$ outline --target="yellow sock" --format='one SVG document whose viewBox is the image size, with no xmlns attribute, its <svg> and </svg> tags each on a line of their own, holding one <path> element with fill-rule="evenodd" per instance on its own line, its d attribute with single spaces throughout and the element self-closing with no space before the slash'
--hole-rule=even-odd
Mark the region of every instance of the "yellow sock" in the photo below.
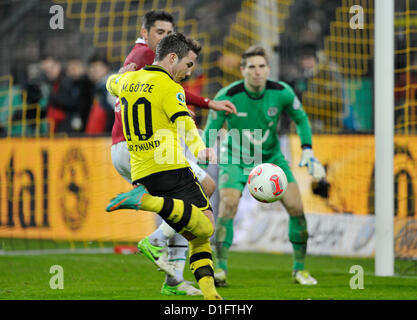
<svg viewBox="0 0 417 320">
<path fill-rule="evenodd" d="M 215 287 L 213 272 L 213 263 L 211 253 L 210 238 L 197 238 L 189 241 L 190 259 L 190 266 L 193 273 L 197 281 L 204 296 L 204 300 L 217 300 L 221 298 L 217 291 Z"/>
<path fill-rule="evenodd" d="M 200 209 L 193 205 L 191 205 L 191 212 L 190 219 L 188 223 L 184 228 L 184 230 L 189 232 L 195 236 L 203 238 L 208 238 L 212 236 L 214 232 L 214 227 L 210 220 Z"/>
<path fill-rule="evenodd" d="M 153 196 L 149 194 L 145 194 L 142 198 L 142 202 L 141 207 L 146 211 L 156 212 L 157 213 L 162 210 L 164 202 L 164 198 L 160 197 Z"/>
<path fill-rule="evenodd" d="M 197 237 L 201 237 L 208 238 L 214 233 L 214 228 L 210 220 L 200 209 L 195 206 L 178 199 L 158 197 L 145 194 L 143 197 L 141 206 L 144 210 L 158 213 L 173 229 L 180 233 L 184 231 L 187 231 Z"/>
<path fill-rule="evenodd" d="M 206 276 L 202 278 L 201 278 L 198 282 L 200 288 L 203 293 L 205 301 L 206 300 L 222 300 L 222 298 L 218 293 L 215 287 L 214 280 L 214 278 L 210 276 Z"/>
</svg>

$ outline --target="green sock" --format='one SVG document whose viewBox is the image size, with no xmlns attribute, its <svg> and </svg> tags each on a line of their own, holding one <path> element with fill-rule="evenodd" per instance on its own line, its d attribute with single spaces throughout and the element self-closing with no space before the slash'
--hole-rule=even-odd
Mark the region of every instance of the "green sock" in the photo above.
<svg viewBox="0 0 417 320">
<path fill-rule="evenodd" d="M 293 271 L 298 270 L 304 270 L 304 265 L 307 247 L 308 234 L 307 230 L 307 226 L 305 216 L 300 216 L 294 217 L 290 216 L 289 221 L 289 239 L 292 244 L 293 248 Z"/>
<path fill-rule="evenodd" d="M 227 261 L 228 257 L 229 249 L 232 244 L 233 240 L 233 218 L 219 217 L 216 222 L 216 265 L 217 267 L 227 271 Z"/>
</svg>

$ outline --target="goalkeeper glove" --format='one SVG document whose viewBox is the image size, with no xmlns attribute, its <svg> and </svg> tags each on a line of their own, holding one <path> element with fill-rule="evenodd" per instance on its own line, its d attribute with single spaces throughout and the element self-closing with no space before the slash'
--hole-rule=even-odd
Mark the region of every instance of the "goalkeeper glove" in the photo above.
<svg viewBox="0 0 417 320">
<path fill-rule="evenodd" d="M 299 162 L 299 167 L 307 166 L 308 170 L 308 173 L 316 179 L 320 179 L 324 178 L 326 174 L 324 168 L 321 164 L 314 156 L 313 150 L 309 147 L 305 147 L 302 152 L 301 159 L 300 164 Z"/>
</svg>

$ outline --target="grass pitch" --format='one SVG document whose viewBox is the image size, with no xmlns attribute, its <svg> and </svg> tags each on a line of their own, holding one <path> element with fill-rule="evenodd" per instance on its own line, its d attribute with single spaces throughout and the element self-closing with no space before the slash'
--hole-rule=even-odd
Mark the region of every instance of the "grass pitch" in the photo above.
<svg viewBox="0 0 417 320">
<path fill-rule="evenodd" d="M 61 254 L 59 255 L 0 256 L 0 299 L 17 300 L 62 300 L 116 299 L 159 300 L 165 299 L 176 300 L 201 300 L 201 297 L 163 296 L 159 293 L 165 275 L 157 270 L 143 255 L 89 254 Z M 292 259 L 290 255 L 282 255 L 262 253 L 230 252 L 229 267 L 229 287 L 217 290 L 226 300 L 302 300 L 306 299 L 317 300 L 370 300 L 386 299 L 391 300 L 417 300 L 417 276 L 374 277 L 374 259 L 355 259 L 318 256 L 308 256 L 305 266 L 319 282 L 318 286 L 307 287 L 294 284 L 291 278 L 291 269 Z M 52 265 L 61 265 L 64 271 L 64 289 L 51 289 L 49 283 L 52 276 L 49 272 Z M 353 275 L 348 272 L 353 265 L 361 265 L 364 271 L 364 289 L 350 289 L 350 282 Z M 194 280 L 187 266 L 184 277 L 188 280 Z"/>
</svg>

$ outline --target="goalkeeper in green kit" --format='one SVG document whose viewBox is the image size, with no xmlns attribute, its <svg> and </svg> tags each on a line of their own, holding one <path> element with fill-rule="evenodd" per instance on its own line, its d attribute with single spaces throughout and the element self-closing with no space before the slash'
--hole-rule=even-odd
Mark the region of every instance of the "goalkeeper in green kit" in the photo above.
<svg viewBox="0 0 417 320">
<path fill-rule="evenodd" d="M 281 201 L 289 214 L 289 239 L 293 248 L 293 271 L 292 275 L 295 282 L 305 285 L 314 285 L 318 282 L 304 268 L 308 236 L 307 228 L 300 191 L 288 164 L 280 150 L 280 146 L 277 134 L 277 127 L 280 115 L 284 110 L 296 124 L 297 132 L 301 140 L 302 156 L 299 166 L 307 166 L 309 173 L 316 179 L 321 179 L 325 177 L 325 170 L 318 160 L 314 156 L 312 149 L 312 135 L 308 117 L 291 87 L 287 83 L 268 80 L 270 69 L 267 56 L 264 49 L 258 46 L 252 46 L 242 54 L 241 71 L 244 79 L 233 83 L 219 91 L 214 100 L 230 100 L 237 108 L 238 114 L 227 114 L 223 112 L 214 112 L 210 111 L 204 133 L 204 138 L 207 145 L 211 146 L 215 143 L 218 131 L 226 121 L 228 132 L 227 137 L 223 140 L 220 147 L 219 168 L 219 185 L 220 199 L 219 212 L 216 224 L 216 261 L 215 280 L 217 286 L 227 286 L 227 262 L 229 249 L 233 240 L 233 220 L 236 213 L 241 196 L 252 168 L 261 163 L 272 163 L 282 167 L 288 179 L 288 187 L 284 196 Z"/>
</svg>

